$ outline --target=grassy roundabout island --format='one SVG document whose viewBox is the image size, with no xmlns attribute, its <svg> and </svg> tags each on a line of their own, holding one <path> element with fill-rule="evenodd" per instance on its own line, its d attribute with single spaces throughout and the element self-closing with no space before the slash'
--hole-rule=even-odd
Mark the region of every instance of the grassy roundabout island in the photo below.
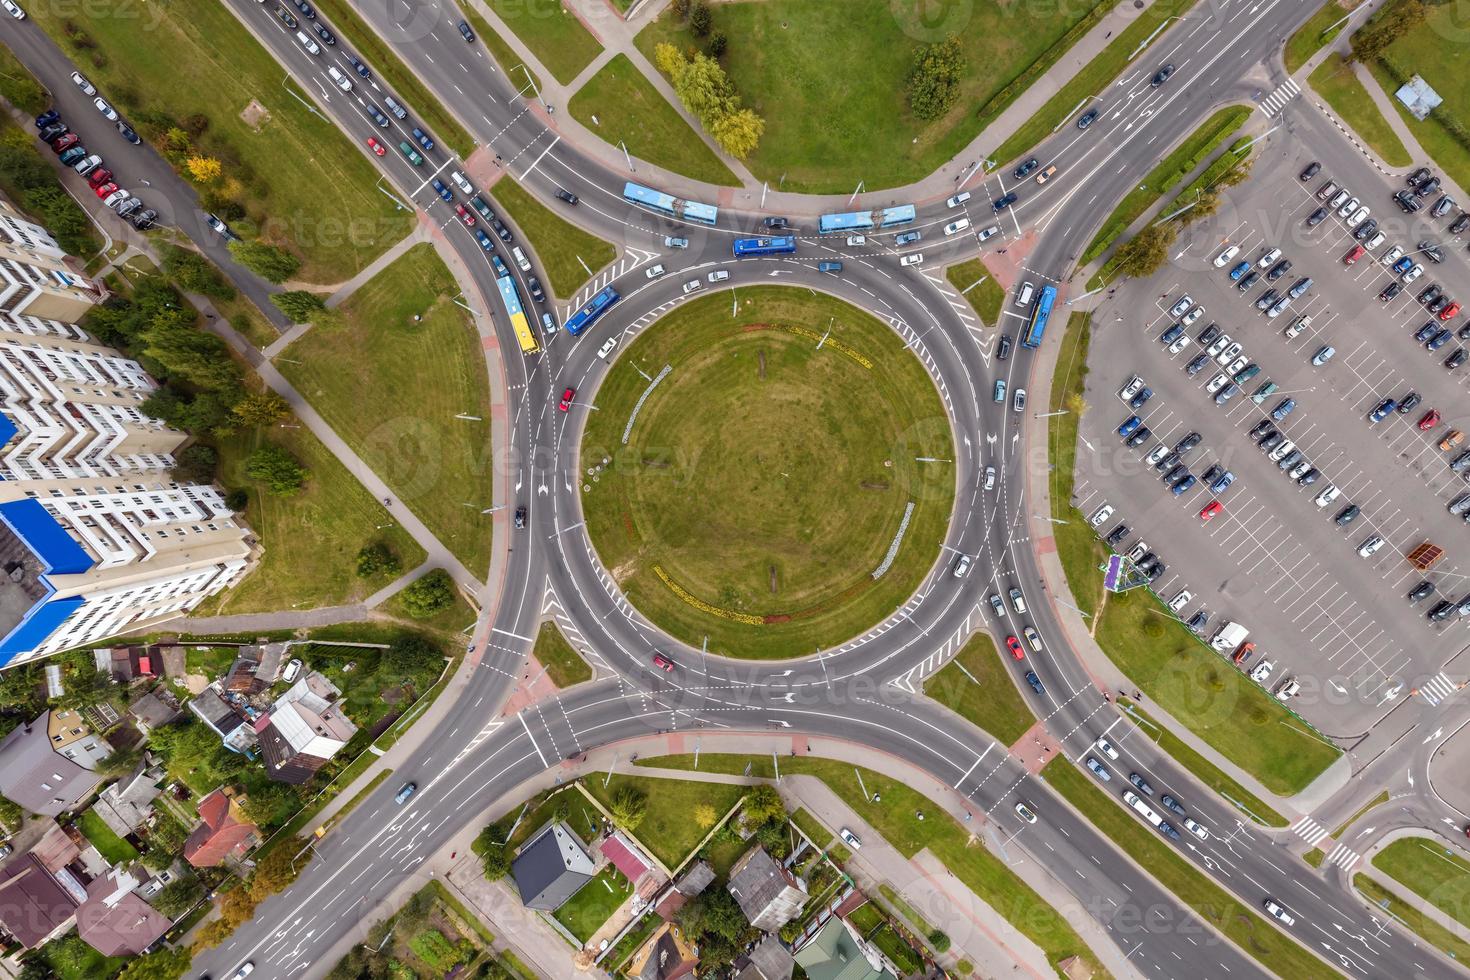
<svg viewBox="0 0 1470 980">
<path fill-rule="evenodd" d="M 585 517 L 599 557 L 635 606 L 662 629 L 696 647 L 707 635 L 711 652 L 746 658 L 798 657 L 835 646 L 879 622 L 913 593 L 938 556 L 953 501 L 955 476 L 949 420 L 935 386 L 919 362 L 887 326 L 846 302 L 803 290 L 767 287 L 739 290 L 739 312 L 733 316 L 727 291 L 682 305 L 639 335 L 611 368 L 589 417 L 580 459 Z"/>
</svg>

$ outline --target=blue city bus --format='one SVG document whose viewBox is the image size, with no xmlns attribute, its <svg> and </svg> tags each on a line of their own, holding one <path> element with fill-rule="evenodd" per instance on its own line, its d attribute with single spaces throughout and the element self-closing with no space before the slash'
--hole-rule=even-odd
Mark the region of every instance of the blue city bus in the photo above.
<svg viewBox="0 0 1470 980">
<path fill-rule="evenodd" d="M 620 295 L 612 286 L 608 286 L 595 295 L 565 321 L 564 326 L 568 333 L 576 335 L 591 325 L 616 302 L 620 299 Z"/>
<path fill-rule="evenodd" d="M 796 252 L 796 240 L 794 236 L 786 237 L 742 239 L 736 239 L 733 244 L 733 253 L 735 257 L 775 254 L 787 254 Z"/>
<path fill-rule="evenodd" d="M 717 224 L 718 208 L 712 205 L 678 199 L 669 194 L 627 181 L 623 193 L 625 200 L 644 206 L 669 216 L 709 225 Z"/>
<path fill-rule="evenodd" d="M 916 214 L 914 205 L 903 205 L 872 211 L 851 212 L 821 215 L 819 219 L 819 231 L 824 234 L 839 231 L 868 231 L 878 228 L 889 228 L 910 223 L 915 220 Z"/>
<path fill-rule="evenodd" d="M 1040 291 L 1033 305 L 1024 338 L 1021 342 L 1023 347 L 1034 350 L 1040 347 L 1042 340 L 1057 293 L 1056 287 L 1046 284 Z"/>
</svg>

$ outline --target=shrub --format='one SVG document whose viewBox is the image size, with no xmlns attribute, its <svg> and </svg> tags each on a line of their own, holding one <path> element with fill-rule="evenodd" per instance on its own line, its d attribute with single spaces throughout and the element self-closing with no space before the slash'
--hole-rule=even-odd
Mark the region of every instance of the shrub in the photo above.
<svg viewBox="0 0 1470 980">
<path fill-rule="evenodd" d="M 307 472 L 289 452 L 279 446 L 267 445 L 254 451 L 247 460 L 246 473 L 252 478 L 264 484 L 270 493 L 279 496 L 288 496 L 295 493 L 303 486 Z"/>
<path fill-rule="evenodd" d="M 967 62 L 957 37 L 951 33 L 943 41 L 925 46 L 917 53 L 906 82 L 910 107 L 917 117 L 924 120 L 932 120 L 943 116 L 954 104 L 958 97 L 960 81 L 967 67 Z"/>
<path fill-rule="evenodd" d="M 397 574 L 401 567 L 400 559 L 385 542 L 377 541 L 366 545 L 358 552 L 356 570 L 358 576 L 367 578 L 382 574 Z"/>
<path fill-rule="evenodd" d="M 217 463 L 217 454 L 212 447 L 202 444 L 194 444 L 181 451 L 176 458 L 173 470 L 174 479 L 181 484 L 208 484 L 213 481 Z"/>
<path fill-rule="evenodd" d="M 702 0 L 695 0 L 689 15 L 689 23 L 691 31 L 697 36 L 702 37 L 709 33 L 712 23 L 712 15 L 708 4 Z"/>
<path fill-rule="evenodd" d="M 452 605 L 455 597 L 453 581 L 444 569 L 434 569 L 406 587 L 401 594 L 402 601 L 405 611 L 411 616 L 422 619 L 428 618 Z"/>
</svg>

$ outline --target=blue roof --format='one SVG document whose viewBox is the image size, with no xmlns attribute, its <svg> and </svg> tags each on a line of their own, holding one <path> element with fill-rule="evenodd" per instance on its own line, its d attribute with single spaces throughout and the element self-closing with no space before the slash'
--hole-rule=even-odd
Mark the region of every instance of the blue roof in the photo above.
<svg viewBox="0 0 1470 980">
<path fill-rule="evenodd" d="M 78 596 L 39 602 L 28 611 L 25 617 L 0 643 L 0 667 L 7 665 L 16 655 L 32 651 L 48 638 L 73 612 L 85 603 L 84 598 Z"/>
<path fill-rule="evenodd" d="M 14 436 L 18 432 L 18 428 L 3 411 L 0 411 L 0 446 L 6 445 Z"/>
<path fill-rule="evenodd" d="M 46 567 L 46 572 L 54 574 L 74 574 L 90 570 L 96 563 L 79 544 L 66 532 L 52 515 L 35 499 L 23 498 L 0 505 L 0 518 L 17 536 L 21 538 Z"/>
<path fill-rule="evenodd" d="M 861 228 L 865 229 L 873 227 L 872 213 L 868 211 L 825 214 L 819 218 L 819 230 L 823 232 Z"/>
<path fill-rule="evenodd" d="M 683 213 L 686 218 L 712 224 L 716 222 L 718 215 L 718 207 L 698 202 L 686 201 L 683 207 Z"/>
<path fill-rule="evenodd" d="M 885 208 L 881 213 L 881 224 L 886 227 L 893 224 L 910 222 L 916 219 L 916 211 L 914 205 L 904 205 Z"/>
</svg>

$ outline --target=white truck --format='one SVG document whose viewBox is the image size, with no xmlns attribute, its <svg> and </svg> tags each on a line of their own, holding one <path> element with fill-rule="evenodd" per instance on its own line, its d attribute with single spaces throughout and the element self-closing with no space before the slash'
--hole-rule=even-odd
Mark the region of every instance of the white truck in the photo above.
<svg viewBox="0 0 1470 980">
<path fill-rule="evenodd" d="M 1238 623 L 1226 621 L 1216 632 L 1210 642 L 1213 649 L 1220 652 L 1230 651 L 1236 648 L 1249 634 L 1248 628 Z"/>
</svg>

